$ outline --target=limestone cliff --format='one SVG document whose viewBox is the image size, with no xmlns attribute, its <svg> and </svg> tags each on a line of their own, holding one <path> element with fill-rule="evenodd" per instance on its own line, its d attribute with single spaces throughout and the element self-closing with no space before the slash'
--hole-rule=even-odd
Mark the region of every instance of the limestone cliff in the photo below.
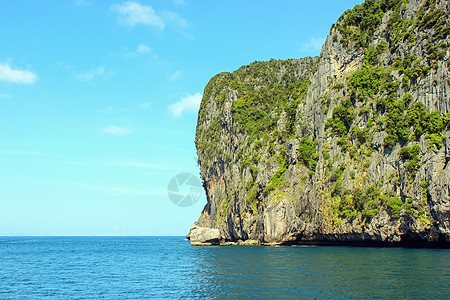
<svg viewBox="0 0 450 300">
<path fill-rule="evenodd" d="M 222 241 L 256 240 L 264 244 L 318 243 L 322 242 L 437 243 L 448 246 L 450 239 L 450 94 L 449 37 L 450 27 L 449 2 L 442 0 L 370 0 L 344 13 L 332 27 L 319 57 L 253 63 L 230 73 L 221 73 L 212 78 L 205 89 L 199 113 L 195 140 L 203 183 L 207 196 L 207 203 L 198 221 L 200 226 L 220 229 Z"/>
</svg>

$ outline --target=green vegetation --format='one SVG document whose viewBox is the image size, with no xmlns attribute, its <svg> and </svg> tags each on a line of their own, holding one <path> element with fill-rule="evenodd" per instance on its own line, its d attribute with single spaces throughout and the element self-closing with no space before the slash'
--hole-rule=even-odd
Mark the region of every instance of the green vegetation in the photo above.
<svg viewBox="0 0 450 300">
<path fill-rule="evenodd" d="M 265 90 L 261 90 L 263 91 L 250 93 L 240 98 L 234 102 L 232 111 L 237 121 L 243 130 L 245 130 L 252 137 L 263 132 L 271 132 L 276 124 L 269 114 L 274 104 L 278 99 L 274 93 L 270 94 Z"/>
<path fill-rule="evenodd" d="M 278 190 L 285 182 L 284 176 L 288 166 L 286 162 L 285 164 L 284 164 L 280 167 L 270 179 L 268 183 L 264 192 L 266 196 L 270 194 L 270 192 L 275 191 L 273 190 Z"/>
<path fill-rule="evenodd" d="M 356 187 L 353 191 L 345 190 L 341 191 L 341 186 L 339 180 L 330 195 L 333 205 L 333 214 L 341 219 L 353 220 L 360 214 L 364 222 L 378 215 L 383 206 L 393 218 L 399 218 L 403 207 L 408 208 L 408 202 L 403 203 L 401 198 L 397 196 L 392 196 L 389 192 L 383 193 L 380 187 L 373 184 L 370 185 L 366 188 Z M 336 194 L 336 189 L 340 191 Z"/>
<path fill-rule="evenodd" d="M 244 66 L 232 73 L 222 73 L 215 76 L 206 87 L 200 109 L 199 116 L 199 124 L 208 124 L 207 127 L 197 126 L 196 146 L 204 156 L 209 158 L 216 157 L 224 164 L 233 163 L 233 159 L 241 161 L 242 171 L 249 170 L 252 179 L 244 184 L 247 191 L 247 204 L 255 212 L 258 205 L 258 190 L 255 181 L 260 171 L 258 167 L 263 151 L 268 151 L 270 155 L 276 157 L 279 168 L 269 180 L 264 191 L 265 195 L 275 190 L 279 190 L 285 182 L 284 175 L 289 165 L 287 161 L 284 147 L 276 146 L 283 145 L 286 141 L 298 138 L 300 142 L 298 153 L 299 161 L 314 173 L 319 156 L 316 152 L 316 143 L 308 138 L 309 124 L 298 122 L 298 106 L 304 101 L 310 84 L 309 75 L 316 70 L 317 59 L 308 58 L 301 61 L 293 60 L 257 62 Z M 226 130 L 220 113 L 206 122 L 208 104 L 218 111 L 224 110 L 225 100 L 230 97 L 230 88 L 238 98 L 232 101 L 231 111 L 233 115 L 234 129 L 238 133 L 245 134 L 248 138 L 247 145 L 239 150 L 234 157 L 227 153 L 223 153 L 225 147 L 221 146 L 221 131 Z M 277 130 L 277 123 L 281 117 L 283 126 L 281 130 Z M 299 73 L 299 67 L 304 71 Z M 214 99 L 213 103 L 209 102 Z"/>
<path fill-rule="evenodd" d="M 345 165 L 343 164 L 341 164 L 338 168 L 334 169 L 330 177 L 330 182 L 334 182 L 340 180 L 342 176 L 344 173 L 345 169 Z"/>
<path fill-rule="evenodd" d="M 407 94 L 400 100 L 397 95 L 400 88 L 407 92 L 416 86 L 418 78 L 425 78 L 432 68 L 436 68 L 436 61 L 443 58 L 449 46 L 444 40 L 450 31 L 446 23 L 445 12 L 442 8 L 436 9 L 436 0 L 426 0 L 419 10 L 416 20 L 401 17 L 406 8 L 407 0 L 368 0 L 342 15 L 334 27 L 342 36 L 341 43 L 347 47 L 351 41 L 354 47 L 364 49 L 364 62 L 362 66 L 347 78 L 347 87 L 350 93 L 349 99 L 342 99 L 340 105 L 334 108 L 332 117 L 326 123 L 326 129 L 330 128 L 335 136 L 340 138 L 338 143 L 345 152 L 348 148 L 351 135 L 358 135 L 359 146 L 363 144 L 372 130 L 368 125 L 364 128 L 351 127 L 356 115 L 365 114 L 369 116 L 373 116 L 379 130 L 384 129 L 387 133 L 384 142 L 385 148 L 394 148 L 397 143 L 405 144 L 409 141 L 418 140 L 422 134 L 426 134 L 426 138 L 430 141 L 430 146 L 443 147 L 443 129 L 448 126 L 444 117 L 437 112 L 429 112 L 422 103 L 416 103 L 411 107 L 411 95 Z M 380 56 L 389 49 L 390 53 L 396 53 L 399 44 L 406 41 L 410 44 L 415 43 L 416 35 L 413 31 L 416 27 L 423 31 L 428 30 L 426 50 L 428 54 L 428 60 L 419 60 L 417 56 L 404 52 L 395 59 L 391 66 L 380 64 Z M 372 42 L 375 29 L 381 24 L 381 20 L 388 10 L 391 10 L 387 28 L 392 35 L 389 43 L 383 38 L 375 47 Z M 365 106 L 357 111 L 355 107 L 357 101 L 371 101 L 372 98 L 376 104 L 376 110 L 370 106 Z M 398 70 L 401 76 L 400 82 L 392 76 L 394 70 Z M 357 155 L 356 149 L 349 148 L 352 159 Z M 336 89 L 344 88 L 342 82 L 331 88 Z"/>
<path fill-rule="evenodd" d="M 414 83 L 417 78 L 425 78 L 431 68 L 428 66 L 424 66 L 420 64 L 418 59 L 415 55 L 411 55 L 407 54 L 404 58 L 397 57 L 394 61 L 393 65 L 393 69 L 399 70 L 400 74 L 404 74 L 404 83 L 409 85 L 412 80 Z"/>
<path fill-rule="evenodd" d="M 427 134 L 425 138 L 429 140 L 428 150 L 429 149 L 433 147 L 433 145 L 436 146 L 437 149 L 440 149 L 443 145 L 443 139 L 447 137 L 446 136 L 438 134 Z"/>
<path fill-rule="evenodd" d="M 420 146 L 416 144 L 410 147 L 404 146 L 406 147 L 401 148 L 400 153 L 399 153 L 401 158 L 407 160 L 413 160 L 417 159 L 419 154 L 420 154 Z"/>
<path fill-rule="evenodd" d="M 397 196 L 392 196 L 394 197 L 385 198 L 387 208 L 390 212 L 391 216 L 395 218 L 399 218 L 402 208 L 402 203 L 403 205 L 401 198 Z"/>
<path fill-rule="evenodd" d="M 384 146 L 388 148 L 393 148 L 398 141 L 404 143 L 408 141 L 410 135 L 408 125 L 405 119 L 405 101 L 401 100 L 399 101 L 395 101 L 392 103 L 387 104 L 388 113 L 385 116 L 386 131 L 388 135 L 384 138 Z"/>
<path fill-rule="evenodd" d="M 375 48 L 371 46 L 366 50 L 365 55 L 365 62 L 370 65 L 377 65 L 379 60 L 379 56 L 383 53 L 388 49 L 388 44 L 385 40 L 381 40 L 381 41 Z"/>
<path fill-rule="evenodd" d="M 450 128 L 450 113 L 448 113 L 443 117 L 442 121 L 443 119 L 443 127 L 446 128 Z"/>
<path fill-rule="evenodd" d="M 268 182 L 264 191 L 266 196 L 272 191 L 280 189 L 285 182 L 284 175 L 288 167 L 288 163 L 284 152 L 273 148 L 273 141 L 281 143 L 296 137 L 297 111 L 298 106 L 305 98 L 310 82 L 308 78 L 308 72 L 301 77 L 297 76 L 298 64 L 294 60 L 281 61 L 274 61 L 267 62 L 256 62 L 248 66 L 243 67 L 233 73 L 237 78 L 229 84 L 238 90 L 240 96 L 232 103 L 232 110 L 239 132 L 245 133 L 250 139 L 249 144 L 254 144 L 253 152 L 263 151 L 264 145 L 269 144 L 269 152 L 278 158 L 279 168 Z M 316 144 L 304 136 L 300 139 L 299 160 L 314 173 L 319 155 L 315 152 Z M 259 160 L 247 157 L 243 165 L 244 169 L 249 167 L 252 174 L 253 181 L 250 185 L 254 186 L 254 181 L 259 170 L 255 166 Z M 284 112 L 285 116 L 285 130 L 279 132 L 276 128 L 277 121 Z M 256 191 L 254 187 L 250 188 L 249 198 L 255 199 Z M 276 75 L 279 71 L 284 73 L 281 79 Z M 312 68 L 315 62 L 311 59 Z"/>
<path fill-rule="evenodd" d="M 316 148 L 316 144 L 315 140 L 314 142 L 305 137 L 301 139 L 300 138 L 300 143 L 298 153 L 298 157 L 299 161 L 307 167 L 313 172 L 315 172 L 316 167 L 318 159 L 319 159 L 319 153 L 314 152 Z"/>
<path fill-rule="evenodd" d="M 220 118 L 215 118 L 217 119 L 212 120 L 208 129 L 203 134 L 201 138 L 197 138 L 199 137 L 198 133 L 200 129 L 197 129 L 196 141 L 196 145 L 199 150 L 205 153 L 206 157 L 212 157 L 216 155 L 220 154 L 217 146 L 220 142 L 219 132 L 221 128 L 220 123 Z"/>
<path fill-rule="evenodd" d="M 414 105 L 408 112 L 407 119 L 410 125 L 414 126 L 416 139 L 424 133 L 428 133 L 433 134 L 441 133 L 444 128 L 443 120 L 439 112 L 435 111 L 430 113 L 423 104 L 419 102 Z"/>
<path fill-rule="evenodd" d="M 360 109 L 359 114 L 365 114 L 377 116 L 381 113 L 384 113 L 384 117 L 377 119 L 384 124 L 387 135 L 384 141 L 385 148 L 392 148 L 399 142 L 404 144 L 410 140 L 418 140 L 422 134 L 426 134 L 428 139 L 438 148 L 442 147 L 442 132 L 448 125 L 450 117 L 446 116 L 441 116 L 440 112 L 429 112 L 423 104 L 419 102 L 412 105 L 410 104 L 412 99 L 411 94 L 406 94 L 400 99 L 396 98 L 397 91 L 400 86 L 399 82 L 394 80 L 385 69 L 369 65 L 365 63 L 362 68 L 354 72 L 349 78 L 349 88 L 353 95 L 357 94 L 360 100 L 370 97 L 368 99 L 376 99 L 376 105 L 377 111 L 373 110 L 366 106 Z M 341 138 L 339 145 L 345 145 L 348 138 L 349 129 L 352 125 L 355 115 L 355 108 L 350 100 L 345 98 L 341 100 L 340 105 L 334 108 L 332 118 L 328 119 L 325 125 L 325 129 L 331 128 L 334 135 Z M 366 128 L 352 128 L 351 134 L 356 134 L 361 142 L 366 140 L 371 125 L 368 121 Z M 404 66 L 409 66 L 411 62 L 415 61 L 414 57 L 409 57 L 402 60 L 398 60 L 393 64 L 401 68 Z M 417 74 L 411 73 L 409 78 L 416 78 Z M 411 136 L 409 127 L 413 127 L 413 132 Z"/>
<path fill-rule="evenodd" d="M 406 146 L 400 149 L 400 156 L 406 163 L 406 167 L 407 173 L 410 179 L 411 183 L 414 179 L 420 164 L 419 153 L 420 155 L 420 146 L 416 144 L 410 147 Z"/>
<path fill-rule="evenodd" d="M 399 45 L 406 42 L 411 46 L 415 44 L 417 37 L 414 31 L 416 29 L 421 32 L 431 32 L 434 34 L 428 34 L 428 43 L 426 49 L 429 61 L 426 62 L 428 69 L 437 67 L 437 60 L 442 60 L 449 47 L 445 40 L 450 32 L 450 27 L 446 21 L 446 11 L 442 8 L 436 8 L 436 0 L 426 0 L 418 12 L 417 17 L 414 21 L 404 17 L 405 6 L 410 0 L 368 0 L 363 3 L 344 13 L 333 27 L 337 29 L 342 37 L 340 42 L 346 49 L 351 45 L 357 49 L 362 48 L 366 50 L 366 61 L 372 64 L 376 64 L 376 57 L 387 48 L 387 44 L 379 44 L 380 49 L 373 49 L 371 45 L 374 33 L 381 23 L 382 19 L 387 11 L 391 10 L 387 28 L 390 33 L 390 38 L 391 42 L 389 46 L 391 53 L 399 52 Z M 335 35 L 332 41 L 337 41 L 339 36 Z M 407 79 L 405 79 L 405 88 L 407 85 Z M 418 74 L 415 69 L 414 73 Z"/>
<path fill-rule="evenodd" d="M 333 90 L 341 90 L 344 86 L 345 85 L 341 82 L 337 84 L 332 87 Z"/>
<path fill-rule="evenodd" d="M 427 42 L 426 49 L 428 56 L 430 66 L 436 67 L 437 61 L 443 59 L 449 47 L 445 40 L 450 32 L 450 27 L 445 20 L 449 17 L 443 8 L 436 8 L 434 0 L 433 1 L 427 0 L 419 11 L 415 26 L 417 26 L 420 31 L 430 30 L 434 30 L 434 34 L 427 37 Z"/>
<path fill-rule="evenodd" d="M 239 98 L 233 102 L 232 111 L 239 126 L 239 130 L 248 134 L 254 140 L 258 140 L 263 137 L 265 133 L 273 134 L 276 123 L 282 111 L 286 112 L 286 132 L 282 133 L 285 140 L 294 135 L 297 109 L 300 102 L 304 100 L 308 88 L 310 83 L 307 74 L 302 77 L 297 77 L 295 74 L 297 66 L 291 59 L 286 61 L 256 62 L 248 66 L 242 68 L 235 72 L 237 76 L 236 81 L 242 81 L 242 76 L 247 80 L 247 84 L 241 85 L 235 83 L 234 86 L 239 88 Z M 286 70 L 280 81 L 275 73 L 281 72 L 281 68 Z M 277 112 L 278 117 L 274 117 L 273 112 Z M 256 90 L 255 86 L 260 86 Z"/>
<path fill-rule="evenodd" d="M 334 108 L 333 111 L 332 118 L 328 119 L 325 125 L 325 129 L 331 128 L 335 135 L 341 137 L 347 134 L 353 120 L 353 116 L 354 108 L 352 104 L 348 99 L 345 98 L 341 100 L 340 105 Z"/>
<path fill-rule="evenodd" d="M 355 48 L 368 48 L 372 41 L 374 33 L 381 23 L 383 17 L 387 11 L 393 9 L 398 11 L 400 7 L 406 0 L 368 0 L 361 4 L 356 6 L 352 9 L 345 12 L 339 19 L 335 27 L 338 30 L 342 37 L 340 41 L 344 47 L 348 47 L 350 42 L 354 42 Z"/>
<path fill-rule="evenodd" d="M 427 181 L 423 181 L 420 184 L 421 189 L 422 187 L 422 200 L 426 202 L 427 201 L 428 193 L 428 183 Z"/>
<path fill-rule="evenodd" d="M 223 111 L 225 101 L 230 95 L 230 87 L 237 93 L 238 99 L 233 101 L 232 112 L 239 131 L 246 134 L 251 138 L 249 145 L 257 142 L 256 150 L 262 151 L 262 145 L 271 144 L 275 140 L 280 139 L 284 141 L 295 138 L 295 128 L 297 108 L 300 102 L 304 100 L 309 84 L 309 74 L 314 70 L 317 60 L 308 58 L 301 62 L 306 68 L 305 74 L 299 75 L 299 60 L 285 60 L 281 61 L 273 60 L 266 62 L 255 62 L 247 66 L 244 66 L 232 73 L 225 72 L 215 75 L 206 86 L 200 107 L 198 124 L 208 124 L 207 128 L 198 125 L 196 135 L 196 146 L 207 157 L 220 157 L 226 163 L 232 163 L 232 156 L 223 153 L 223 147 L 216 147 L 221 144 L 220 133 L 223 129 L 222 116 L 217 115 L 206 123 L 208 105 L 216 110 Z M 276 124 L 283 111 L 286 115 L 286 130 L 282 132 L 276 131 Z M 247 154 L 239 153 L 238 158 L 247 158 Z M 252 174 L 255 178 L 256 169 L 252 167 Z M 256 163 L 248 161 L 248 166 Z M 281 72 L 284 76 L 278 77 Z"/>
<path fill-rule="evenodd" d="M 355 6 L 352 10 L 348 10 L 338 21 L 336 27 L 342 36 L 341 42 L 346 48 L 351 40 L 356 43 L 356 47 L 360 47 L 364 48 L 368 46 L 375 30 L 381 23 L 382 18 L 385 12 L 380 5 L 382 1 L 365 1 L 363 4 Z"/>
<path fill-rule="evenodd" d="M 346 191 L 342 196 L 339 206 L 339 216 L 349 219 L 354 219 L 360 212 L 364 219 L 370 219 L 379 214 L 380 200 L 380 190 L 373 185 L 370 185 L 367 189 L 363 190 L 361 188 L 357 188 L 351 193 Z"/>
<path fill-rule="evenodd" d="M 383 79 L 385 79 L 387 75 L 387 71 L 383 68 L 379 67 L 375 67 L 367 63 L 365 63 L 362 68 L 355 71 L 349 79 L 349 90 L 354 93 L 358 92 L 361 98 L 369 97 L 373 98 L 380 90 Z"/>
</svg>

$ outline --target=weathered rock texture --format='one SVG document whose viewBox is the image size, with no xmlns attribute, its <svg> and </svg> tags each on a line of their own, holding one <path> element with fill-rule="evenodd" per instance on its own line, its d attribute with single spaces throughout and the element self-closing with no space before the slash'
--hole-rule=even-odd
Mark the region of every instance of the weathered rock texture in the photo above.
<svg viewBox="0 0 450 300">
<path fill-rule="evenodd" d="M 368 1 L 348 11 L 333 25 L 322 49 L 320 57 L 266 62 L 255 62 L 232 73 L 221 73 L 212 78 L 205 89 L 199 113 L 196 136 L 196 144 L 203 183 L 207 196 L 207 203 L 198 221 L 200 226 L 219 229 L 222 242 L 256 240 L 263 244 L 324 243 L 419 243 L 448 246 L 450 239 L 450 116 L 449 37 L 450 27 L 449 2 L 442 0 L 378 1 Z"/>
<path fill-rule="evenodd" d="M 188 236 L 193 246 L 216 245 L 220 244 L 220 233 L 218 229 L 211 228 L 199 227 L 195 225 L 192 225 L 191 228 L 190 232 Z"/>
</svg>

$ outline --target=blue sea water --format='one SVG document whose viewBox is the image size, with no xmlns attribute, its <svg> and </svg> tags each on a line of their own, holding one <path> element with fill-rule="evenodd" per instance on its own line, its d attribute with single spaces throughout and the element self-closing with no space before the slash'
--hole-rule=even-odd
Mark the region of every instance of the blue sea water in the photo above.
<svg viewBox="0 0 450 300">
<path fill-rule="evenodd" d="M 207 298 L 216 299 L 238 298 L 273 299 L 284 297 L 301 298 L 420 298 L 425 299 L 448 298 L 450 294 L 450 250 L 442 249 L 376 248 L 316 246 L 271 247 L 239 246 L 193 247 L 181 237 L 0 237 L 0 299 L 38 299 L 42 298 L 73 299 Z"/>
</svg>

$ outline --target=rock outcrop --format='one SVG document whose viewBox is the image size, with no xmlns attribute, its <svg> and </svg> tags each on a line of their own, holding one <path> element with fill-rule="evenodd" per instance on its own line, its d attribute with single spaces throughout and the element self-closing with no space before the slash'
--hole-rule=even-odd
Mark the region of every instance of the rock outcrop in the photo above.
<svg viewBox="0 0 450 300">
<path fill-rule="evenodd" d="M 235 243 L 249 240 L 264 244 L 343 243 L 438 245 L 448 247 L 450 240 L 450 95 L 449 37 L 450 29 L 449 2 L 442 0 L 369 0 L 343 14 L 332 27 L 323 47 L 320 57 L 251 63 L 231 73 L 221 73 L 212 78 L 205 89 L 199 113 L 195 140 L 207 203 L 198 221 L 200 226 L 214 230 L 214 238 L 221 243 Z"/>
<path fill-rule="evenodd" d="M 201 227 L 192 224 L 191 229 L 188 238 L 190 239 L 191 245 L 195 246 L 216 245 L 220 244 L 220 233 L 218 229 Z"/>
</svg>

